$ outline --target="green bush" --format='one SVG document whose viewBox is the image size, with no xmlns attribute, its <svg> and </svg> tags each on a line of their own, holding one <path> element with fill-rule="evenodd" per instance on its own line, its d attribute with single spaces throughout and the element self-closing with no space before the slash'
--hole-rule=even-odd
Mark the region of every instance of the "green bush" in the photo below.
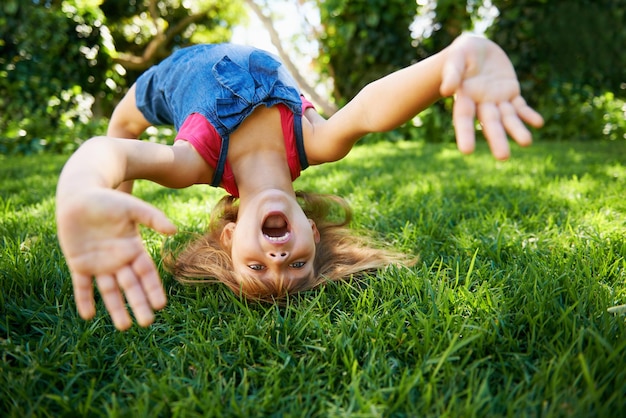
<svg viewBox="0 0 626 418">
<path fill-rule="evenodd" d="M 0 154 L 9 155 L 29 155 L 43 152 L 54 153 L 70 153 L 76 150 L 83 142 L 91 137 L 105 134 L 107 119 L 95 118 L 83 123 L 63 124 L 51 129 L 50 121 L 45 119 L 45 115 L 41 118 L 31 120 L 9 121 L 7 130 L 0 135 Z M 25 126 L 32 130 L 27 132 Z"/>
<path fill-rule="evenodd" d="M 607 92 L 599 95 L 594 93 L 591 87 L 576 88 L 571 84 L 563 84 L 550 90 L 549 94 L 541 97 L 537 107 L 544 116 L 546 123 L 540 132 L 541 138 L 549 140 L 626 140 L 626 102 L 622 99 L 616 98 L 613 92 Z"/>
<path fill-rule="evenodd" d="M 114 84 L 119 81 L 119 76 L 110 71 L 110 57 L 106 54 L 100 30 L 102 15 L 95 6 L 74 7 L 71 2 L 20 2 L 9 0 L 0 7 L 0 25 L 4 30 L 0 31 L 0 154 L 27 154 L 49 149 L 56 151 L 64 151 L 68 144 L 73 144 L 90 130 L 93 104 L 97 95 L 100 102 Z"/>
</svg>

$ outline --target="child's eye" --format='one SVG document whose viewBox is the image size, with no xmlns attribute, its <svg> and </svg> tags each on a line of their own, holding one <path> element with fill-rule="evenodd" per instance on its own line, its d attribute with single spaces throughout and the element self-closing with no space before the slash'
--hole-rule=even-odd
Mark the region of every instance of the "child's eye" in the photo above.
<svg viewBox="0 0 626 418">
<path fill-rule="evenodd" d="M 265 269 L 265 266 L 264 266 L 260 264 L 253 264 L 248 266 L 250 269 L 260 271 Z"/>
<path fill-rule="evenodd" d="M 306 263 L 305 261 L 300 261 L 292 263 L 289 266 L 292 268 L 299 269 L 303 268 Z"/>
</svg>

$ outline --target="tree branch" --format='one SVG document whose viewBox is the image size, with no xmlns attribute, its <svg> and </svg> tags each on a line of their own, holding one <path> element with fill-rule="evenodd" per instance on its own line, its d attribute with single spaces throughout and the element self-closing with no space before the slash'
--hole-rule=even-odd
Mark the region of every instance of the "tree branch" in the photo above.
<svg viewBox="0 0 626 418">
<path fill-rule="evenodd" d="M 306 81 L 284 49 L 278 33 L 274 27 L 272 19 L 264 14 L 259 6 L 252 0 L 245 1 L 258 17 L 269 34 L 271 42 L 276 48 L 281 59 L 287 68 L 294 77 L 296 81 L 311 100 L 320 106 L 323 113 L 329 116 L 337 111 L 337 107 L 332 103 L 326 99 L 322 98 Z"/>
<path fill-rule="evenodd" d="M 162 34 L 162 29 L 160 25 L 159 24 L 159 18 L 157 0 L 150 0 L 148 7 L 149 12 L 157 32 L 157 36 Z"/>
<path fill-rule="evenodd" d="M 179 21 L 164 34 L 162 31 L 157 30 L 157 35 L 151 39 L 147 46 L 146 46 L 142 55 L 137 55 L 126 53 L 120 53 L 113 60 L 128 70 L 134 70 L 139 71 L 144 70 L 155 64 L 158 59 L 165 55 L 166 47 L 175 36 L 182 32 L 190 25 L 201 21 L 207 17 L 208 10 L 200 13 L 190 15 Z"/>
</svg>

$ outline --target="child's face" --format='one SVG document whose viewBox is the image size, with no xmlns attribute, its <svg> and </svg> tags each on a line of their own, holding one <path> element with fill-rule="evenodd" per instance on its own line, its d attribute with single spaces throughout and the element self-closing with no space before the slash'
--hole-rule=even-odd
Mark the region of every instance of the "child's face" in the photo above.
<svg viewBox="0 0 626 418">
<path fill-rule="evenodd" d="M 237 222 L 228 224 L 222 234 L 222 242 L 231 248 L 231 256 L 235 272 L 248 277 L 254 277 L 261 281 L 277 280 L 281 276 L 285 281 L 298 280 L 311 277 L 314 271 L 315 247 L 320 238 L 314 222 L 308 219 L 294 197 L 281 191 L 273 190 L 262 193 L 246 203 L 241 201 Z"/>
</svg>

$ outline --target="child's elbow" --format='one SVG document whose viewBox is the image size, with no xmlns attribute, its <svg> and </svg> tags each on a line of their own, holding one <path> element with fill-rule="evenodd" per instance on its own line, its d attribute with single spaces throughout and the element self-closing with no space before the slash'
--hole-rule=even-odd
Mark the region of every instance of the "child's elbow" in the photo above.
<svg viewBox="0 0 626 418">
<path fill-rule="evenodd" d="M 79 150 L 83 150 L 91 148 L 110 147 L 112 146 L 112 138 L 105 136 L 95 136 L 85 141 L 79 148 Z"/>
</svg>

